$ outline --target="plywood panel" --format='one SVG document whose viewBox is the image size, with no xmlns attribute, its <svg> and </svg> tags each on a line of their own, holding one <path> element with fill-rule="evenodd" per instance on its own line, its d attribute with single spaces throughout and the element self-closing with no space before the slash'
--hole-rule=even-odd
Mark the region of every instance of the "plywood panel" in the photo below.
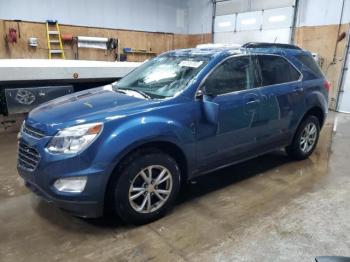
<svg viewBox="0 0 350 262">
<path fill-rule="evenodd" d="M 0 58 L 47 58 L 48 56 L 46 37 L 45 25 L 38 23 L 18 23 L 11 21 L 4 21 L 0 20 Z M 17 38 L 17 43 L 11 44 L 5 41 L 5 37 L 9 30 L 9 28 L 13 28 L 17 30 L 18 40 Z M 28 39 L 31 37 L 37 37 L 39 40 L 37 49 L 32 48 L 28 46 Z M 20 38 L 18 37 L 20 32 Z"/>
<path fill-rule="evenodd" d="M 198 34 L 194 35 L 189 35 L 188 38 L 188 47 L 195 47 L 199 44 L 210 43 L 212 43 L 212 39 L 211 34 Z"/>
<path fill-rule="evenodd" d="M 182 34 L 176 34 L 175 36 L 174 34 L 173 41 L 173 48 L 176 49 L 187 48 L 188 46 L 188 35 Z"/>
<path fill-rule="evenodd" d="M 303 48 L 312 52 L 318 53 L 324 60 L 322 67 L 322 69 L 326 76 L 329 81 L 331 82 L 332 88 L 330 95 L 330 108 L 335 110 L 336 99 L 338 92 L 339 81 L 341 70 L 342 63 L 345 50 L 346 41 L 344 39 L 338 43 L 336 55 L 334 60 L 334 52 L 337 40 L 338 25 L 328 25 L 326 26 L 317 26 L 303 27 L 297 28 L 295 38 L 296 44 Z M 348 32 L 349 25 L 342 25 L 340 32 Z"/>
<path fill-rule="evenodd" d="M 183 35 L 175 34 L 174 37 L 173 45 L 174 49 L 185 48 L 191 48 L 195 47 L 199 44 L 208 43 L 212 43 L 211 34 L 199 34 L 187 35 Z"/>
<path fill-rule="evenodd" d="M 211 42 L 211 34 L 196 35 L 192 35 L 148 32 L 99 28 L 65 25 L 60 25 L 61 34 L 69 34 L 75 36 L 87 36 L 96 37 L 119 38 L 121 51 L 125 47 L 129 47 L 137 49 L 144 49 L 159 54 L 172 49 L 194 47 L 198 44 Z M 9 28 L 14 28 L 22 34 L 17 43 L 9 44 L 5 41 L 0 41 L 0 58 L 48 58 L 48 53 L 45 23 L 21 22 L 17 23 L 13 21 L 0 20 L 0 37 L 4 37 L 8 32 Z M 79 59 L 86 60 L 94 60 L 115 61 L 115 53 L 104 50 L 79 48 Z M 65 54 L 67 59 L 75 59 L 75 50 L 73 46 L 70 42 L 64 42 L 64 46 Z M 38 38 L 38 48 L 32 48 L 28 46 L 28 38 L 33 37 Z M 149 57 L 148 55 L 138 55 L 128 56 L 134 61 L 143 61 Z"/>
</svg>

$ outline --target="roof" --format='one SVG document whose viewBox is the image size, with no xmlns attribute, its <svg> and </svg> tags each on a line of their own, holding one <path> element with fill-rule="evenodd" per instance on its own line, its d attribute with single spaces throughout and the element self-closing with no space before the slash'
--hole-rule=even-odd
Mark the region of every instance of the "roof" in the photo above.
<svg viewBox="0 0 350 262">
<path fill-rule="evenodd" d="M 176 56 L 194 56 L 199 55 L 206 56 L 210 56 L 222 54 L 222 55 L 227 54 L 227 55 L 236 54 L 240 54 L 248 52 L 265 53 L 279 53 L 284 52 L 293 53 L 297 52 L 298 53 L 304 51 L 299 47 L 295 45 L 279 43 L 266 43 L 250 42 L 243 45 L 239 45 L 235 44 L 231 45 L 219 44 L 203 44 L 199 45 L 195 48 L 185 49 L 179 49 L 171 51 L 169 53 Z"/>
<path fill-rule="evenodd" d="M 179 49 L 168 52 L 166 53 L 168 54 L 176 56 L 183 56 L 187 57 L 194 56 L 202 56 L 211 57 L 213 56 L 228 53 L 226 54 L 238 53 L 236 54 L 243 53 L 243 51 L 241 48 L 237 48 L 219 47 L 220 48 L 215 47 L 215 48 L 206 47 L 204 48 L 197 48 L 183 49 Z"/>
<path fill-rule="evenodd" d="M 257 42 L 249 42 L 243 45 L 242 46 L 242 47 L 247 48 L 274 48 L 287 49 L 298 50 L 302 50 L 301 48 L 295 45 L 282 43 L 275 43 Z"/>
</svg>

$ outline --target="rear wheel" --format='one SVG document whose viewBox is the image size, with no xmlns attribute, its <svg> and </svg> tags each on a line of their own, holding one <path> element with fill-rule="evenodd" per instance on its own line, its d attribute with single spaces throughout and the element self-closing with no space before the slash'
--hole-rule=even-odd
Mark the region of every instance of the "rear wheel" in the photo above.
<svg viewBox="0 0 350 262">
<path fill-rule="evenodd" d="M 137 224 L 144 224 L 155 220 L 163 216 L 169 209 L 172 205 L 178 193 L 180 186 L 180 172 L 177 163 L 171 156 L 155 150 L 143 150 L 129 156 L 122 164 L 120 176 L 114 187 L 114 207 L 116 212 L 122 219 L 128 223 Z"/>
<path fill-rule="evenodd" d="M 298 160 L 306 159 L 311 155 L 315 148 L 317 144 L 319 136 L 320 130 L 320 126 L 318 118 L 312 115 L 305 118 L 299 126 L 292 142 L 286 149 L 287 154 L 291 157 Z"/>
</svg>

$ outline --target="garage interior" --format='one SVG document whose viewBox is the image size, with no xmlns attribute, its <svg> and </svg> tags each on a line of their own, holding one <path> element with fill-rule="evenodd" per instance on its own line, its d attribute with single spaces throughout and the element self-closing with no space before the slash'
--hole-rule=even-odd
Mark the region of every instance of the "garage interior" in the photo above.
<svg viewBox="0 0 350 262">
<path fill-rule="evenodd" d="M 152 0 L 52 1 L 36 0 L 30 1 L 14 0 L 9 2 L 0 1 L 0 209 L 0 261 L 240 261 L 314 261 L 317 256 L 350 256 L 350 181 L 347 155 L 350 144 L 350 50 L 350 0 Z M 23 74 L 22 62 L 9 66 L 8 60 L 27 59 L 31 68 L 31 60 L 44 59 L 54 63 L 58 60 L 75 60 L 79 62 L 141 63 L 169 50 L 195 47 L 201 44 L 243 44 L 249 42 L 270 42 L 294 44 L 312 53 L 332 88 L 329 94 L 329 112 L 316 149 L 308 160 L 293 161 L 281 150 L 204 175 L 185 185 L 171 212 L 161 219 L 143 226 L 131 226 L 113 216 L 94 219 L 77 218 L 57 208 L 31 193 L 25 186 L 17 171 L 17 134 L 29 108 L 10 106 L 6 91 L 12 88 L 34 88 L 43 85 L 34 74 L 24 81 L 10 74 L 19 68 L 15 75 Z M 64 56 L 49 60 L 49 53 L 47 19 L 58 23 Z M 112 80 L 112 75 L 94 84 L 87 82 L 96 76 L 87 77 L 78 87 L 70 82 L 64 83 L 73 89 L 94 87 Z M 44 86 L 51 86 L 49 78 Z M 83 76 L 80 72 L 73 80 Z"/>
</svg>

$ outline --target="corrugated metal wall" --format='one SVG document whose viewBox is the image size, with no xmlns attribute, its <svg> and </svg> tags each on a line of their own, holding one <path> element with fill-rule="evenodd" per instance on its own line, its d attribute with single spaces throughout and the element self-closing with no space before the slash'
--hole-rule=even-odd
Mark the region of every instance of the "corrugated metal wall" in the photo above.
<svg viewBox="0 0 350 262">
<path fill-rule="evenodd" d="M 28 1 L 24 0 L 12 0 L 10 1 L 0 0 L 0 19 L 8 20 L 15 19 L 20 19 L 26 21 L 43 22 L 49 19 L 56 19 L 63 24 L 108 28 L 157 32 L 188 33 L 187 8 L 187 1 L 182 0 L 178 1 L 168 0 L 105 0 L 101 1 L 85 0 L 32 0 Z"/>
<path fill-rule="evenodd" d="M 343 0 L 331 0 L 333 1 L 325 0 L 300 0 L 300 5 L 299 7 L 297 27 L 306 26 L 314 26 L 327 25 L 338 24 L 339 22 L 342 5 Z M 350 23 L 350 0 L 345 0 L 344 10 L 343 15 L 343 19 L 342 24 Z"/>
<path fill-rule="evenodd" d="M 102 0 L 98 1 L 94 0 L 32 0 L 28 1 L 24 0 L 12 0 L 10 1 L 0 0 L 0 19 L 6 20 L 19 19 L 26 21 L 43 22 L 49 19 L 56 19 L 63 24 L 119 29 L 146 31 L 155 32 L 165 32 L 181 34 L 203 34 L 211 32 L 212 16 L 212 0 Z"/>
<path fill-rule="evenodd" d="M 186 3 L 187 17 L 188 25 L 188 29 L 187 33 L 192 34 L 202 34 L 211 33 L 212 27 L 212 12 L 213 4 L 212 0 L 187 0 Z"/>
</svg>

